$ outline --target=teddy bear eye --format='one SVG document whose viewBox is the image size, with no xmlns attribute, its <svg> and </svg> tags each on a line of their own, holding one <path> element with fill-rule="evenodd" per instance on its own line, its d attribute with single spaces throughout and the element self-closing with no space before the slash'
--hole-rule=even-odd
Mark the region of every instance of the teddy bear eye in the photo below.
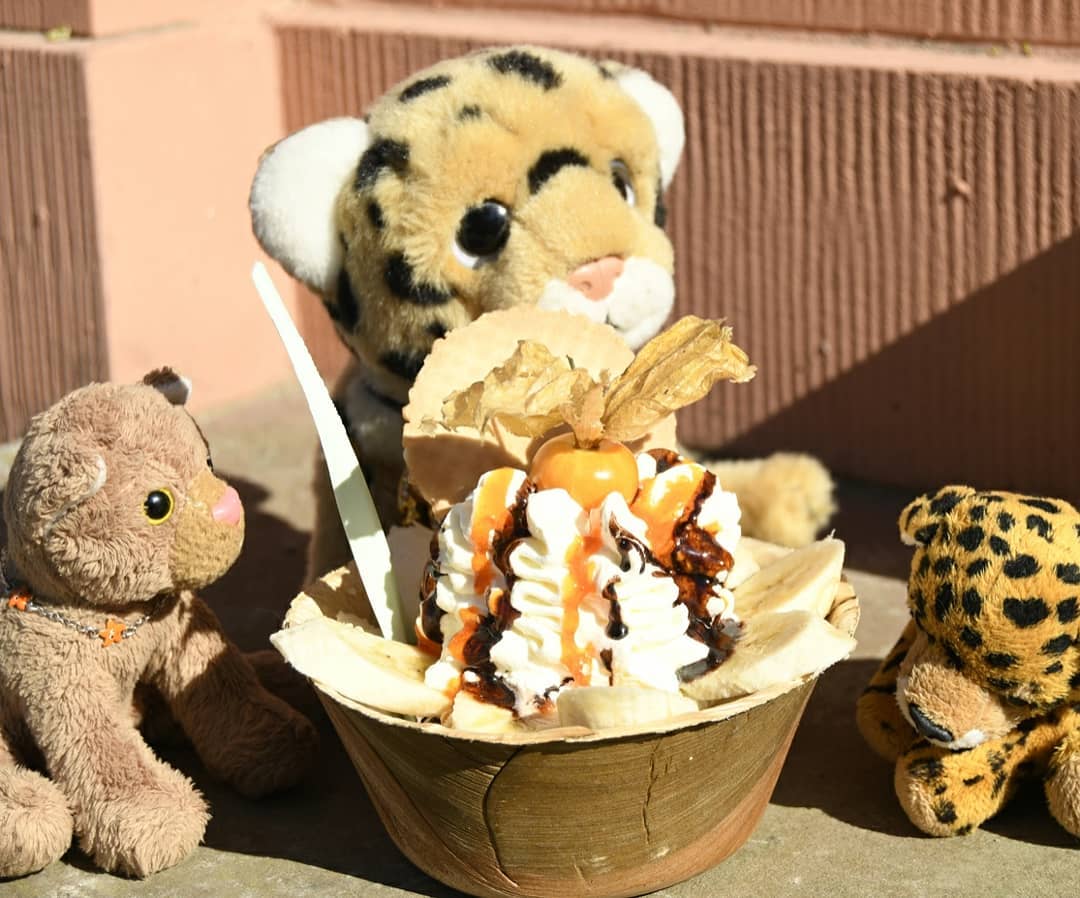
<svg viewBox="0 0 1080 898">
<path fill-rule="evenodd" d="M 467 210 L 460 222 L 453 248 L 455 258 L 467 268 L 473 269 L 483 262 L 491 259 L 504 247 L 509 237 L 510 225 L 510 213 L 506 206 L 494 200 L 489 199 Z"/>
<path fill-rule="evenodd" d="M 636 195 L 632 185 L 632 176 L 628 166 L 621 160 L 617 159 L 612 161 L 610 167 L 613 184 L 628 204 L 635 205 L 636 201 Z"/>
<path fill-rule="evenodd" d="M 150 492 L 145 499 L 143 508 L 145 514 L 152 524 L 161 524 L 171 516 L 174 506 L 174 498 L 168 489 L 159 489 Z"/>
</svg>

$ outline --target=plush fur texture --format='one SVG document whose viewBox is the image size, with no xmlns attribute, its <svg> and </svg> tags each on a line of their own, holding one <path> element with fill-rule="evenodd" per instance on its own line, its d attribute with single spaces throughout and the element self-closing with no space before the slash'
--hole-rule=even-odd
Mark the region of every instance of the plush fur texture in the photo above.
<svg viewBox="0 0 1080 898">
<path fill-rule="evenodd" d="M 389 525 L 398 519 L 397 494 L 401 471 L 401 411 L 413 379 L 436 338 L 486 312 L 524 303 L 565 310 L 613 325 L 635 349 L 660 331 L 674 304 L 673 247 L 664 232 L 663 191 L 673 177 L 684 142 L 683 115 L 672 94 L 643 71 L 537 47 L 489 49 L 436 64 L 393 88 L 371 108 L 364 122 L 341 118 L 310 126 L 273 146 L 261 159 L 250 197 L 253 227 L 261 243 L 288 271 L 320 294 L 341 338 L 357 359 L 336 388 L 336 396 L 372 485 L 381 519 Z M 831 512 L 831 482 L 821 466 L 809 461 L 743 469 L 739 479 L 752 507 L 750 533 L 774 541 L 801 543 L 811 538 Z M 316 486 L 319 510 L 308 571 L 315 575 L 348 558 L 328 485 L 320 469 Z M 611 280 L 598 283 L 588 267 L 599 262 Z"/>
<path fill-rule="evenodd" d="M 247 796 L 261 796 L 297 781 L 316 749 L 316 734 L 308 721 L 261 686 L 251 666 L 228 640 L 210 609 L 192 592 L 220 577 L 236 559 L 243 541 L 243 512 L 235 491 L 212 473 L 208 446 L 195 422 L 179 404 L 188 393 L 176 377 L 160 370 L 138 385 L 96 384 L 77 390 L 34 419 L 14 463 L 5 493 L 7 540 L 6 576 L 17 589 L 0 607 L 0 876 L 19 876 L 44 867 L 66 851 L 74 835 L 85 852 L 105 870 L 142 877 L 180 861 L 201 840 L 209 815 L 206 803 L 186 777 L 154 756 L 140 735 L 133 696 L 136 686 L 153 688 L 187 735 L 209 771 Z M 147 616 L 134 632 L 112 645 L 20 606 L 20 594 L 69 620 L 105 630 L 107 620 L 132 625 Z"/>
<path fill-rule="evenodd" d="M 910 623 L 858 702 L 857 719 L 862 735 L 876 752 L 894 763 L 896 793 L 913 824 L 931 835 L 963 834 L 979 826 L 1001 808 L 1024 777 L 1043 776 L 1049 809 L 1066 830 L 1080 835 L 1080 513 L 1061 500 L 951 486 L 912 502 L 900 516 L 901 537 L 916 547 L 909 584 Z"/>
</svg>

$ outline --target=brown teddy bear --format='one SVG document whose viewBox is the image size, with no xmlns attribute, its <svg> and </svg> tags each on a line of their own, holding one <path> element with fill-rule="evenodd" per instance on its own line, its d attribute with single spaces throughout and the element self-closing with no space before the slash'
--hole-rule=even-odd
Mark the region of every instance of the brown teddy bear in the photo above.
<svg viewBox="0 0 1080 898">
<path fill-rule="evenodd" d="M 74 832 L 82 849 L 103 869 L 141 877 L 179 862 L 200 842 L 209 818 L 207 804 L 188 778 L 156 757 L 139 734 L 134 690 L 147 683 L 164 701 L 210 772 L 247 796 L 260 796 L 296 783 L 316 749 L 316 732 L 305 718 L 261 686 L 251 665 L 225 636 L 213 612 L 192 592 L 220 577 L 238 557 L 244 534 L 243 510 L 237 492 L 213 474 L 206 438 L 182 405 L 188 394 L 186 381 L 164 368 L 135 385 L 95 384 L 76 390 L 33 420 L 13 465 L 4 498 L 7 544 L 0 611 L 0 876 L 20 876 L 44 867 L 67 851 Z"/>
</svg>

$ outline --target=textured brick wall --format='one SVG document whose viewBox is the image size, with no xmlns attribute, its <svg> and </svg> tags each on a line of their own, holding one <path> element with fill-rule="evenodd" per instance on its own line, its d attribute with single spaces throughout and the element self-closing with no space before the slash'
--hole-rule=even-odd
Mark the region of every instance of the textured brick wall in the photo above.
<svg viewBox="0 0 1080 898">
<path fill-rule="evenodd" d="M 0 156 L 4 173 L 0 180 L 0 442 L 19 434 L 28 418 L 68 390 L 107 374 L 103 317 L 103 291 L 88 135 L 83 125 L 87 118 L 85 71 L 76 59 L 64 54 L 39 52 L 37 48 L 13 40 L 0 44 Z"/>
<path fill-rule="evenodd" d="M 1009 41 L 1069 45 L 1080 44 L 1080 0 L 431 0 L 432 6 L 480 9 L 531 10 L 647 16 L 702 23 L 890 35 L 958 41 L 1004 42 Z M 316 0 L 316 2 L 347 6 L 354 0 Z"/>
</svg>

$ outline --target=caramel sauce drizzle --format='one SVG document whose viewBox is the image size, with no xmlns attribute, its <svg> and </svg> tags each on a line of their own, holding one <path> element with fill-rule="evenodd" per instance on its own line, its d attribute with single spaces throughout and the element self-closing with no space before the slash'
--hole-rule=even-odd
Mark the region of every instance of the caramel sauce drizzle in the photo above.
<svg viewBox="0 0 1080 898">
<path fill-rule="evenodd" d="M 563 582 L 561 592 L 563 611 L 561 630 L 561 660 L 576 685 L 588 685 L 591 679 L 590 660 L 592 645 L 587 646 L 583 649 L 578 647 L 575 638 L 580 618 L 580 604 L 594 591 L 589 556 L 596 553 L 602 546 L 602 540 L 599 533 L 591 533 L 584 537 L 577 537 L 567 551 L 566 560 L 568 573 Z"/>
<path fill-rule="evenodd" d="M 472 521 L 470 536 L 473 546 L 472 568 L 475 580 L 475 594 L 483 595 L 494 579 L 496 570 L 491 558 L 492 539 L 495 534 L 507 526 L 512 516 L 512 509 L 507 509 L 505 500 L 507 489 L 517 472 L 514 468 L 504 467 L 491 471 L 474 497 Z"/>
</svg>

